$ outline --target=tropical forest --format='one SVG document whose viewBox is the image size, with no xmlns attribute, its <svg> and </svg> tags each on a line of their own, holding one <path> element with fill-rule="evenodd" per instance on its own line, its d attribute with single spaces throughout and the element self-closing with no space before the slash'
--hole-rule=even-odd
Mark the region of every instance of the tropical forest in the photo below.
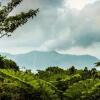
<svg viewBox="0 0 100 100">
<path fill-rule="evenodd" d="M 0 0 L 0 59 L 0 100 L 100 100 L 100 41 L 100 0 Z"/>
</svg>

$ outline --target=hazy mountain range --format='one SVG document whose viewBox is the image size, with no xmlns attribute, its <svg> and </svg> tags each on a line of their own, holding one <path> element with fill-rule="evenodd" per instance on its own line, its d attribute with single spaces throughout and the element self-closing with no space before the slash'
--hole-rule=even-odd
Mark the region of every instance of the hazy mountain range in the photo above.
<svg viewBox="0 0 100 100">
<path fill-rule="evenodd" d="M 84 68 L 86 66 L 90 68 L 93 67 L 95 62 L 99 61 L 100 60 L 96 58 L 96 57 L 88 55 L 81 55 L 77 56 L 77 55 L 64 54 L 60 54 L 56 52 L 43 52 L 37 51 L 33 51 L 28 53 L 22 54 L 18 54 L 14 55 L 6 53 L 1 53 L 1 54 L 6 56 L 6 57 L 15 61 L 16 61 L 16 62 L 20 67 L 24 67 L 28 69 L 36 70 L 39 69 L 43 69 L 50 66 L 60 66 L 64 68 L 67 68 L 73 65 L 79 68 Z"/>
</svg>

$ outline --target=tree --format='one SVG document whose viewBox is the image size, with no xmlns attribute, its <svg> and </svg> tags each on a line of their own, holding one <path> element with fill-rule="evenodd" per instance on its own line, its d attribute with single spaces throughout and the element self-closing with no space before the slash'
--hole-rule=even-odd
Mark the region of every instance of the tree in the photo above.
<svg viewBox="0 0 100 100">
<path fill-rule="evenodd" d="M 73 65 L 70 69 L 69 67 L 69 74 L 71 75 L 75 74 L 76 70 L 74 66 Z"/>
<path fill-rule="evenodd" d="M 91 70 L 91 74 L 94 79 L 98 76 L 97 73 L 97 72 L 96 68 L 92 68 Z"/>
<path fill-rule="evenodd" d="M 91 77 L 91 71 L 87 69 L 89 68 L 85 67 L 82 73 L 81 73 L 83 81 L 84 80 Z"/>
<path fill-rule="evenodd" d="M 59 73 L 59 74 L 64 72 L 64 70 L 58 67 L 48 67 L 46 70 L 46 72 L 50 73 L 48 74 L 54 74 L 52 73 L 57 74 Z"/>
<path fill-rule="evenodd" d="M 2 68 L 3 70 L 4 66 L 4 59 L 6 58 L 0 55 L 0 68 Z"/>
<path fill-rule="evenodd" d="M 94 66 L 99 67 L 100 66 L 100 62 L 98 62 L 94 64 L 96 65 Z"/>
<path fill-rule="evenodd" d="M 19 67 L 18 66 L 14 61 L 6 59 L 6 58 L 0 55 L 0 69 L 10 69 L 19 70 Z"/>
<path fill-rule="evenodd" d="M 55 87 L 56 87 L 58 91 L 57 90 L 57 94 L 60 99 L 61 100 L 65 100 L 63 99 L 65 95 L 63 94 L 66 90 L 68 87 L 68 86 L 67 82 L 62 80 L 59 78 L 55 81 L 57 81 L 55 85 Z"/>
<path fill-rule="evenodd" d="M 26 12 L 20 12 L 22 13 L 15 15 L 17 16 L 9 16 L 9 15 L 13 10 L 13 9 L 19 5 L 23 0 L 12 0 L 6 5 L 8 6 L 2 6 L 1 4 L 0 11 L 0 38 L 4 37 L 5 36 L 9 36 L 7 37 L 11 36 L 11 32 L 12 34 L 19 26 L 23 25 L 27 22 L 29 18 L 34 18 L 32 17 L 36 16 L 39 11 L 39 9 L 33 10 L 32 9 L 25 13 Z"/>
<path fill-rule="evenodd" d="M 12 60 L 4 59 L 4 69 L 10 69 L 19 70 L 19 66 L 13 61 Z"/>
</svg>

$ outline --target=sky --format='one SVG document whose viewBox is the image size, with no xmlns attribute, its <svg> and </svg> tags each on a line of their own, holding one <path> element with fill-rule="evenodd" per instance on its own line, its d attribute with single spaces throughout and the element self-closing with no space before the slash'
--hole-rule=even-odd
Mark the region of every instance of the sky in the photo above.
<svg viewBox="0 0 100 100">
<path fill-rule="evenodd" d="M 9 16 L 13 16 L 23 11 L 28 11 L 29 9 L 33 9 L 40 8 L 40 12 L 38 14 L 34 19 L 30 19 L 25 25 L 19 28 L 13 33 L 11 37 L 8 38 L 6 37 L 0 39 L 0 52 L 6 52 L 10 53 L 15 54 L 25 53 L 33 50 L 44 51 L 56 51 L 60 53 L 69 54 L 82 55 L 86 54 L 95 56 L 99 58 L 100 58 L 100 10 L 100 0 L 23 0 L 23 2 L 12 11 Z M 8 0 L 3 0 L 1 1 L 5 2 Z"/>
</svg>

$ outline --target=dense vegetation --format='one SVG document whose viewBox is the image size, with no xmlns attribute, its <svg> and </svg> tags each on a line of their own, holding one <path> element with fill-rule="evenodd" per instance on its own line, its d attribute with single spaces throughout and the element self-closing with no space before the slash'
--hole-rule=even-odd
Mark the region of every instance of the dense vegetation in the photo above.
<svg viewBox="0 0 100 100">
<path fill-rule="evenodd" d="M 73 65 L 71 68 L 67 69 L 63 69 L 59 67 L 48 67 L 47 69 L 43 70 L 38 70 L 38 72 L 36 73 L 32 73 L 31 70 L 21 71 L 15 62 L 11 60 L 9 60 L 4 57 L 0 56 L 0 100 L 100 100 L 100 72 L 93 68 L 90 70 L 89 71 L 87 67 L 84 68 L 84 70 L 77 70 Z M 29 10 L 27 13 L 23 12 L 17 15 L 13 16 L 9 16 L 10 13 L 12 12 L 14 8 L 20 4 L 23 0 L 10 0 L 10 2 L 5 6 L 0 6 L 0 38 L 4 37 L 5 36 L 11 36 L 11 32 L 12 34 L 19 26 L 23 25 L 27 22 L 29 18 L 36 16 L 39 9 L 33 10 Z M 100 63 L 96 63 L 97 67 L 98 65 L 99 67 Z"/>
<path fill-rule="evenodd" d="M 49 67 L 45 70 L 38 70 L 38 72 L 36 73 L 32 73 L 31 70 L 21 71 L 20 70 L 17 65 L 16 63 L 11 60 L 8 60 L 1 56 L 0 57 L 0 100 L 100 100 L 100 72 L 93 68 L 90 70 L 89 71 L 87 67 L 84 68 L 84 70 L 77 70 L 73 65 L 71 68 L 67 69 L 63 69 L 59 67 Z"/>
</svg>

